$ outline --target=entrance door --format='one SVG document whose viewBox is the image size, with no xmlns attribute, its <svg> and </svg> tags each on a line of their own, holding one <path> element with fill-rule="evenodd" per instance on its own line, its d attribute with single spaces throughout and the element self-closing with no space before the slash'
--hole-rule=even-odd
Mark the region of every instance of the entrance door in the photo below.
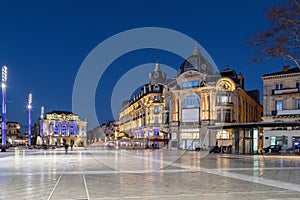
<svg viewBox="0 0 300 200">
<path fill-rule="evenodd" d="M 245 150 L 245 154 L 252 154 L 253 153 L 252 146 L 252 139 L 245 139 L 245 148 L 244 146 Z"/>
<path fill-rule="evenodd" d="M 186 149 L 186 140 L 181 140 L 181 149 Z"/>
</svg>

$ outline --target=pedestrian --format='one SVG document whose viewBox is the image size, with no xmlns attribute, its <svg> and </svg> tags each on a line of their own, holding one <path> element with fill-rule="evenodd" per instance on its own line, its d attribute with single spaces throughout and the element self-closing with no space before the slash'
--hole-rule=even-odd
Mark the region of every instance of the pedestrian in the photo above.
<svg viewBox="0 0 300 200">
<path fill-rule="evenodd" d="M 66 142 L 65 145 L 65 152 L 67 155 L 68 152 L 68 148 L 69 146 Z"/>
</svg>

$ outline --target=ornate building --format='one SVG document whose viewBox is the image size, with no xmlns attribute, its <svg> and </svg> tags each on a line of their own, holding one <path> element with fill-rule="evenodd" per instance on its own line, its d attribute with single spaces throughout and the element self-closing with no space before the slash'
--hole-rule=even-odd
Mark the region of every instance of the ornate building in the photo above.
<svg viewBox="0 0 300 200">
<path fill-rule="evenodd" d="M 225 124 L 255 121 L 261 121 L 262 111 L 262 107 L 259 102 L 259 95 L 258 91 L 245 92 L 244 87 L 244 79 L 241 73 L 238 76 L 234 70 L 228 68 L 219 72 L 215 72 L 215 70 L 212 66 L 201 54 L 197 47 L 196 47 L 191 56 L 186 59 L 180 66 L 178 76 L 174 79 L 173 88 L 170 84 L 166 101 L 166 105 L 171 105 L 166 107 L 169 111 L 170 120 L 168 129 L 171 135 L 170 147 L 174 148 L 189 149 L 194 149 L 198 146 L 205 148 L 214 146 L 215 144 L 225 146 L 234 146 L 234 135 L 232 130 L 209 130 L 207 126 L 220 126 Z"/>
<path fill-rule="evenodd" d="M 158 62 L 154 71 L 150 75 L 150 83 L 145 85 L 140 89 L 139 93 L 135 94 L 133 99 L 124 102 L 120 115 L 120 132 L 125 131 L 135 137 L 153 139 L 168 141 L 168 147 L 193 150 L 198 147 L 207 148 L 217 145 L 229 146 L 230 145 L 235 146 L 234 141 L 238 139 L 234 137 L 233 130 L 209 130 L 207 126 L 219 126 L 224 124 L 248 122 L 253 121 L 261 122 L 262 111 L 262 107 L 259 101 L 259 93 L 257 90 L 248 92 L 244 90 L 244 79 L 242 74 L 237 75 L 234 70 L 228 68 L 217 73 L 212 65 L 200 52 L 197 45 L 191 56 L 184 61 L 179 68 L 177 77 L 172 79 L 167 80 L 163 72 L 160 71 Z"/>
<path fill-rule="evenodd" d="M 87 120 L 80 120 L 78 115 L 72 113 L 67 111 L 53 111 L 46 114 L 46 118 L 39 122 L 42 128 L 41 133 L 41 140 L 45 143 L 49 145 L 63 145 L 65 142 L 69 144 L 73 144 L 76 146 L 86 146 L 86 136 Z M 38 142 L 41 143 L 43 142 Z"/>
<path fill-rule="evenodd" d="M 286 65 L 281 71 L 263 75 L 262 79 L 264 88 L 264 116 L 263 118 L 265 122 L 278 122 L 291 123 L 300 121 L 300 72 L 299 68 L 290 68 Z M 300 145 L 300 134 L 299 132 L 300 126 L 289 126 L 287 125 L 283 127 L 274 127 L 264 128 L 264 146 L 274 145 L 277 144 L 282 145 L 285 147 L 289 147 L 296 146 Z"/>
<path fill-rule="evenodd" d="M 149 73 L 150 83 L 146 84 L 135 94 L 131 100 L 127 100 L 123 102 L 120 114 L 119 124 L 120 130 L 120 134 L 118 135 L 132 137 L 136 139 L 148 139 L 137 145 L 148 146 L 152 146 L 155 148 L 159 146 L 159 143 L 164 143 L 168 142 L 166 133 L 162 131 L 163 127 L 163 113 L 165 104 L 164 97 L 167 91 L 166 82 L 167 77 L 165 73 L 160 70 L 160 66 L 157 61 L 155 69 L 150 75 Z"/>
</svg>

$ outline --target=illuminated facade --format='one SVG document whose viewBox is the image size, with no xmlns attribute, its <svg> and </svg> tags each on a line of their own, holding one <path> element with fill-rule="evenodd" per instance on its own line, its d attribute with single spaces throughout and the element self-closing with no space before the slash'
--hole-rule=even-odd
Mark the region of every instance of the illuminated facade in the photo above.
<svg viewBox="0 0 300 200">
<path fill-rule="evenodd" d="M 235 139 L 232 130 L 209 130 L 207 126 L 221 126 L 225 124 L 249 122 L 252 121 L 261 121 L 262 113 L 262 107 L 259 102 L 259 91 L 252 91 L 248 92 L 244 90 L 244 79 L 241 73 L 238 76 L 234 70 L 228 68 L 216 73 L 212 66 L 201 54 L 197 47 L 196 47 L 191 56 L 184 61 L 180 67 L 179 72 L 171 87 L 166 100 L 166 110 L 168 110 L 170 120 L 168 124 L 170 135 L 170 146 L 173 148 L 188 149 L 192 150 L 199 146 L 205 149 L 209 148 L 215 145 L 221 146 L 234 146 Z"/>
<path fill-rule="evenodd" d="M 299 68 L 290 68 L 286 65 L 281 71 L 273 73 L 263 75 L 262 79 L 264 88 L 264 116 L 263 118 L 265 122 L 288 122 L 286 123 L 299 122 L 300 120 L 300 72 Z M 287 126 L 285 127 L 274 127 L 264 128 L 264 147 L 271 145 L 276 144 L 282 145 L 286 148 L 300 145 L 300 126 Z"/>
<path fill-rule="evenodd" d="M 119 123 L 119 136 L 126 136 L 132 137 L 136 139 L 146 139 L 149 141 L 138 145 L 142 145 L 146 147 L 149 145 L 154 147 L 158 147 L 159 143 L 164 143 L 168 142 L 166 132 L 163 132 L 163 114 L 165 103 L 164 96 L 167 91 L 166 82 L 166 74 L 160 70 L 159 63 L 156 63 L 155 70 L 149 74 L 150 79 L 150 83 L 146 84 L 142 87 L 140 89 L 138 93 L 134 94 L 133 99 L 124 101 L 121 109 Z"/>
<path fill-rule="evenodd" d="M 86 146 L 86 138 L 87 120 L 80 120 L 78 115 L 71 113 L 73 112 L 59 111 L 53 111 L 46 114 L 46 118 L 39 122 L 42 127 L 40 138 L 38 143 L 45 143 L 49 145 L 63 145 L 65 142 L 69 144 L 74 144 L 74 146 Z"/>
<path fill-rule="evenodd" d="M 234 142 L 238 138 L 234 138 L 234 134 L 232 130 L 209 130 L 207 126 L 220 126 L 223 124 L 240 123 L 253 121 L 260 122 L 262 115 L 262 107 L 259 101 L 259 94 L 258 90 L 252 91 L 244 91 L 244 79 L 242 74 L 237 75 L 235 71 L 228 68 L 219 72 L 217 72 L 196 47 L 191 56 L 184 61 L 179 68 L 177 77 L 172 79 L 166 79 L 166 75 L 162 76 L 162 72 L 156 74 L 157 66 L 150 76 L 150 83 L 141 88 L 140 92 L 134 95 L 134 98 L 123 103 L 120 115 L 120 132 L 130 133 L 132 136 L 140 138 L 156 138 L 168 140 L 168 148 L 176 148 L 193 150 L 199 147 L 206 149 L 215 145 L 234 146 Z M 161 77 L 160 81 L 152 81 L 156 78 Z"/>
<path fill-rule="evenodd" d="M 21 127 L 19 123 L 10 121 L 7 121 L 6 123 L 6 127 L 7 139 L 9 143 L 13 145 L 18 144 L 24 142 L 21 139 Z M 0 124 L 1 132 L 1 137 L 2 135 L 2 124 Z M 1 121 L 2 119 L 2 117 L 0 117 Z"/>
</svg>

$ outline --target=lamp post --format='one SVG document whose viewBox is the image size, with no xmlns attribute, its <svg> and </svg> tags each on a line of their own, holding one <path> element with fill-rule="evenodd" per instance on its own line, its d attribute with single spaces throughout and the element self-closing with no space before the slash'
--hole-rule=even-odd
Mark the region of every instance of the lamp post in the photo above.
<svg viewBox="0 0 300 200">
<path fill-rule="evenodd" d="M 6 151 L 6 88 L 7 72 L 7 68 L 6 66 L 2 66 L 2 98 L 2 146 L 1 151 L 4 152 Z"/>
<path fill-rule="evenodd" d="M 31 117 L 32 101 L 32 96 L 31 92 L 28 96 L 28 107 L 27 105 L 28 111 L 28 146 L 31 146 Z"/>
<path fill-rule="evenodd" d="M 40 118 L 41 122 L 40 127 L 40 132 L 42 133 L 40 133 L 42 140 L 42 145 L 44 145 L 44 134 L 43 127 L 44 113 L 44 106 L 42 106 L 41 109 L 41 114 Z"/>
</svg>

